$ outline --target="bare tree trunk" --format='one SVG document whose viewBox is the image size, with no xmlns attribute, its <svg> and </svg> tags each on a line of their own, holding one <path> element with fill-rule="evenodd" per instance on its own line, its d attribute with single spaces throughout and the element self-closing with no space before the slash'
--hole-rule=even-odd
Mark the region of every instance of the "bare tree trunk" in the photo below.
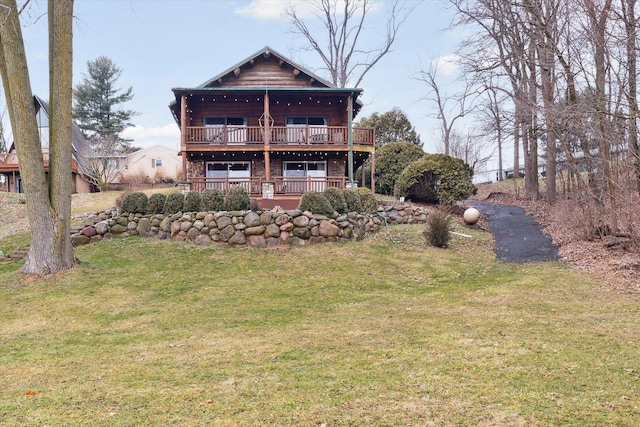
<svg viewBox="0 0 640 427">
<path fill-rule="evenodd" d="M 48 2 L 49 30 L 50 96 L 50 128 L 50 171 L 49 190 L 51 205 L 54 214 L 55 230 L 55 247 L 53 252 L 54 264 L 61 269 L 68 269 L 74 264 L 75 258 L 71 242 L 70 231 L 72 172 L 72 66 L 73 48 L 72 44 L 73 0 L 56 0 Z"/>
<path fill-rule="evenodd" d="M 628 80 L 627 101 L 629 105 L 629 140 L 630 150 L 632 157 L 637 192 L 640 193 L 640 152 L 638 132 L 638 119 L 640 115 L 640 111 L 638 106 L 637 93 L 638 89 L 637 82 L 637 29 L 638 24 L 635 15 L 636 0 L 621 0 L 622 11 L 626 35 L 626 43 L 627 65 Z"/>
<path fill-rule="evenodd" d="M 20 163 L 20 169 L 25 192 L 27 212 L 31 233 L 31 243 L 22 272 L 43 275 L 69 268 L 71 264 L 66 259 L 71 251 L 64 250 L 64 254 L 60 254 L 60 249 L 65 247 L 65 242 L 71 242 L 60 234 L 62 229 L 59 225 L 59 216 L 66 212 L 57 212 L 52 205 L 46 177 L 33 97 L 30 83 L 16 0 L 0 0 L 0 6 L 5 18 L 0 28 L 0 60 L 3 83 L 8 104 L 16 149 Z M 52 141 L 50 153 L 53 158 L 58 157 L 56 143 Z M 64 172 L 60 168 L 63 163 L 56 163 L 56 176 Z M 67 225 L 70 219 L 67 212 L 65 220 Z M 56 201 L 56 205 L 64 204 L 64 201 Z M 71 66 L 71 62 L 68 58 L 66 66 Z M 64 2 L 50 2 L 59 5 Z M 65 190 L 70 192 L 70 186 Z M 69 168 L 66 173 L 71 173 Z"/>
<path fill-rule="evenodd" d="M 546 198 L 552 202 L 556 200 L 557 193 L 556 184 L 556 156 L 556 140 L 558 136 L 554 107 L 555 77 L 554 79 L 555 64 L 552 46 L 556 44 L 557 8 L 557 3 L 553 1 L 529 0 L 526 4 L 529 15 L 532 19 L 534 31 L 539 42 L 537 43 L 538 63 L 540 74 L 540 82 L 545 122 L 546 145 L 545 162 L 546 184 Z M 550 40 L 549 35 L 555 37 Z"/>
<path fill-rule="evenodd" d="M 527 106 L 527 137 L 526 139 L 527 145 L 525 153 L 525 193 L 527 197 L 533 200 L 539 200 L 538 159 L 538 141 L 539 135 L 538 131 L 537 104 L 537 73 L 536 48 L 538 41 L 533 33 L 528 49 L 527 66 L 529 72 L 528 81 L 529 96 Z"/>
<path fill-rule="evenodd" d="M 595 70 L 596 74 L 595 81 L 596 88 L 595 99 L 595 111 L 597 115 L 598 125 L 598 135 L 600 153 L 604 161 L 605 176 L 608 193 L 611 212 L 611 227 L 614 232 L 617 232 L 617 210 L 616 193 L 612 171 L 610 154 L 611 150 L 607 132 L 607 126 L 605 114 L 607 110 L 606 105 L 606 51 L 606 42 L 605 38 L 606 30 L 606 25 L 611 7 L 612 0 L 604 0 L 604 3 L 600 11 L 596 10 L 596 6 L 592 0 L 584 0 L 584 4 L 590 21 L 593 37 L 594 53 L 593 51 Z"/>
</svg>

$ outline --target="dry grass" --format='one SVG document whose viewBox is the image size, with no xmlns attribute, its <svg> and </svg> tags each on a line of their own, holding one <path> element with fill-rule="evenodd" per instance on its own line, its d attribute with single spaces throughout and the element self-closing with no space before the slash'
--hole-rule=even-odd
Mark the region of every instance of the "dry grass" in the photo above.
<svg viewBox="0 0 640 427">
<path fill-rule="evenodd" d="M 640 317 L 637 298 L 606 291 L 560 263 L 512 265 L 495 263 L 489 235 L 465 228 L 471 239 L 454 236 L 449 250 L 428 247 L 422 236 L 423 226 L 396 226 L 362 242 L 323 245 L 277 251 L 211 247 L 201 248 L 174 242 L 130 238 L 105 241 L 77 249 L 82 264 L 70 271 L 39 280 L 26 280 L 16 273 L 20 263 L 0 263 L 0 422 L 9 425 L 223 425 L 234 426 L 283 425 L 493 426 L 548 425 L 635 425 L 640 423 L 637 330 Z"/>
</svg>

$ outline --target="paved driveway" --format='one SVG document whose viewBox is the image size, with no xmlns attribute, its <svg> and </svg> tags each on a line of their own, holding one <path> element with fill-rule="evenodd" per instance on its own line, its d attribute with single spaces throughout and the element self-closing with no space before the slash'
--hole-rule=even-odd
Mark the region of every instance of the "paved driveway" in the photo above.
<svg viewBox="0 0 640 427">
<path fill-rule="evenodd" d="M 494 249 L 498 260 L 509 263 L 517 263 L 551 261 L 559 260 L 557 245 L 553 244 L 550 236 L 544 233 L 541 226 L 537 223 L 533 217 L 525 213 L 523 209 L 519 207 L 483 201 L 468 200 L 464 203 L 474 207 L 487 216 L 489 224 L 489 230 L 493 235 L 495 245 Z"/>
</svg>

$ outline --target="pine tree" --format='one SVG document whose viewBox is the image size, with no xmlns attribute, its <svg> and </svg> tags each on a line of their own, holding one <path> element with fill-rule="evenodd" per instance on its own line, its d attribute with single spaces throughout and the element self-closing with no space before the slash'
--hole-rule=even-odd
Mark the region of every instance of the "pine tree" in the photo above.
<svg viewBox="0 0 640 427">
<path fill-rule="evenodd" d="M 129 150 L 131 141 L 123 139 L 120 135 L 127 127 L 132 126 L 130 119 L 138 113 L 120 108 L 121 104 L 133 99 L 133 91 L 132 86 L 123 91 L 116 88 L 116 83 L 120 77 L 122 70 L 114 64 L 112 60 L 103 55 L 94 60 L 87 62 L 87 74 L 83 74 L 83 81 L 75 87 L 73 92 L 74 100 L 74 118 L 89 142 L 94 147 L 104 140 L 116 139 L 119 143 L 117 148 L 121 153 Z"/>
</svg>

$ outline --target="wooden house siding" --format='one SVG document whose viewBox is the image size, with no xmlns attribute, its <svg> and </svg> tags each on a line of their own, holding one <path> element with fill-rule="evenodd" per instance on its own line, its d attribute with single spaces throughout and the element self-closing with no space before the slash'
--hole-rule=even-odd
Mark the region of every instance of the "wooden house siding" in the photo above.
<svg viewBox="0 0 640 427">
<path fill-rule="evenodd" d="M 356 116 L 361 106 L 357 100 L 363 89 L 339 88 L 266 48 L 196 88 L 173 88 L 175 99 L 169 106 L 181 130 L 181 152 L 187 179 L 192 189 L 200 191 L 206 188 L 216 188 L 226 191 L 232 185 L 242 185 L 256 198 L 278 195 L 299 197 L 304 191 L 321 191 L 328 187 L 343 188 L 353 177 L 352 172 L 370 158 L 374 164 L 375 129 L 354 128 L 350 119 Z"/>
<path fill-rule="evenodd" d="M 270 112 L 274 126 L 285 126 L 287 117 L 301 116 L 316 117 L 328 117 L 328 126 L 348 126 L 348 120 L 345 113 L 347 106 L 347 97 L 325 96 L 310 94 L 308 95 L 291 95 L 287 96 L 279 95 L 270 95 Z M 247 126 L 261 126 L 260 119 L 264 111 L 264 93 L 259 92 L 254 94 L 219 95 L 194 97 L 189 106 L 191 112 L 188 116 L 189 126 L 204 126 L 204 117 L 245 117 Z"/>
<path fill-rule="evenodd" d="M 211 83 L 208 87 L 264 87 L 268 86 L 291 87 L 308 87 L 310 86 L 321 87 L 322 85 L 314 79 L 303 73 L 297 68 L 292 67 L 285 63 L 280 66 L 280 60 L 272 56 L 268 58 L 263 58 L 255 60 L 253 66 L 240 67 L 221 79 Z"/>
</svg>

